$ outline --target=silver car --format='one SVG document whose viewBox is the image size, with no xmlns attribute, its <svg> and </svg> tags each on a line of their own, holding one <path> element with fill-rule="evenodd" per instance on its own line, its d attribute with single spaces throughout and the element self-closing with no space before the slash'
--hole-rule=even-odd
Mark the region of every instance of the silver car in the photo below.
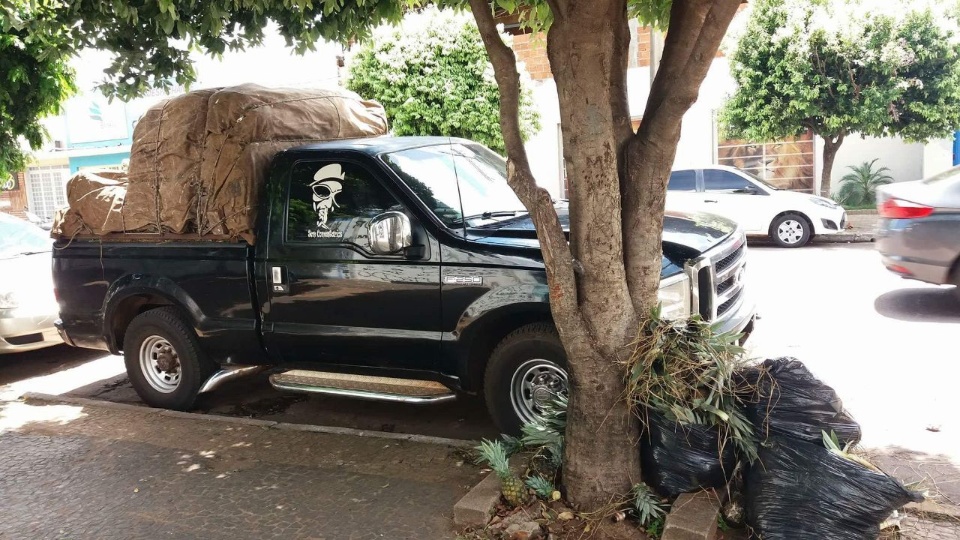
<svg viewBox="0 0 960 540">
<path fill-rule="evenodd" d="M 4 213 L 0 213 L 0 354 L 32 350 L 62 343 L 54 324 L 58 316 L 58 306 L 55 299 L 51 266 L 52 241 L 47 233 L 35 225 Z"/>
<path fill-rule="evenodd" d="M 903 277 L 935 284 L 950 284 L 958 286 L 956 295 L 960 299 L 960 165 L 924 180 L 890 184 L 879 187 L 877 191 L 878 210 L 881 218 L 877 246 L 887 269 Z"/>
</svg>

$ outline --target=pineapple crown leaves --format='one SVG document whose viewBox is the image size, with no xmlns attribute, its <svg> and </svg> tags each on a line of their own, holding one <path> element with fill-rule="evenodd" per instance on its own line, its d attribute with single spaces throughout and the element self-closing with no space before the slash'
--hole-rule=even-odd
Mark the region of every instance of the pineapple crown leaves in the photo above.
<svg viewBox="0 0 960 540">
<path fill-rule="evenodd" d="M 494 441 L 482 440 L 480 445 L 475 448 L 479 452 L 478 463 L 486 463 L 500 476 L 509 475 L 510 472 L 507 453 L 503 444 L 499 441 Z"/>
<path fill-rule="evenodd" d="M 635 516 L 641 526 L 646 526 L 656 520 L 665 516 L 665 510 L 664 505 L 652 490 L 645 484 L 641 482 L 633 486 L 630 495 L 630 510 Z"/>
<path fill-rule="evenodd" d="M 539 475 L 534 475 L 526 479 L 526 485 L 534 491 L 539 498 L 549 501 L 552 497 L 555 487 L 551 481 Z"/>
</svg>

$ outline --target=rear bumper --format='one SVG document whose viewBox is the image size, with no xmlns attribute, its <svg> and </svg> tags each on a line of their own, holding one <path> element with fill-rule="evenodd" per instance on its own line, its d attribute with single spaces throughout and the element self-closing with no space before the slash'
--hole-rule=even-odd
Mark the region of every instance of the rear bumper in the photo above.
<svg viewBox="0 0 960 540">
<path fill-rule="evenodd" d="M 881 261 L 887 269 L 903 277 L 934 284 L 946 284 L 950 282 L 950 271 L 960 254 L 960 219 L 955 220 L 924 218 L 920 219 L 881 219 L 876 244 L 877 249 L 881 255 Z"/>
<path fill-rule="evenodd" d="M 0 315 L 0 354 L 30 351 L 63 343 L 54 325 L 54 316 L 13 317 Z"/>
</svg>

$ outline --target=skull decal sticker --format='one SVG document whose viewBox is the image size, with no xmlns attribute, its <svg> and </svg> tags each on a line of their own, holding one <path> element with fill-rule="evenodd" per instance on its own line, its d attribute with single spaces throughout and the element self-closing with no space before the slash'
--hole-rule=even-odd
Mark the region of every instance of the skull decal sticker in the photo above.
<svg viewBox="0 0 960 540">
<path fill-rule="evenodd" d="M 329 215 L 333 208 L 340 208 L 335 198 L 343 189 L 342 182 L 345 177 L 340 164 L 331 164 L 320 168 L 316 173 L 310 187 L 313 191 L 312 199 L 313 203 L 313 208 L 316 213 L 318 230 L 309 232 L 309 238 L 341 238 L 344 233 L 331 230 L 327 223 Z"/>
<path fill-rule="evenodd" d="M 339 207 L 336 201 L 336 195 L 342 191 L 342 185 L 338 180 L 342 181 L 344 177 L 340 164 L 333 164 L 322 167 L 314 176 L 314 181 L 309 185 L 313 190 L 313 207 L 317 215 L 317 224 L 320 229 L 329 230 L 327 224 L 328 214 L 332 207 Z"/>
</svg>

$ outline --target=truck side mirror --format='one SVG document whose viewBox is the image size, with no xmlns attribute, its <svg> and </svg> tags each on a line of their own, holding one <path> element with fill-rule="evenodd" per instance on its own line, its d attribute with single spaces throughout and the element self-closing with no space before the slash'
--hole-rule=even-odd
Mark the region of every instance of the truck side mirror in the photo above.
<svg viewBox="0 0 960 540">
<path fill-rule="evenodd" d="M 388 255 L 397 254 L 412 245 L 412 226 L 409 218 L 401 212 L 391 211 L 378 215 L 370 221 L 369 229 L 371 250 L 378 255 Z"/>
</svg>

